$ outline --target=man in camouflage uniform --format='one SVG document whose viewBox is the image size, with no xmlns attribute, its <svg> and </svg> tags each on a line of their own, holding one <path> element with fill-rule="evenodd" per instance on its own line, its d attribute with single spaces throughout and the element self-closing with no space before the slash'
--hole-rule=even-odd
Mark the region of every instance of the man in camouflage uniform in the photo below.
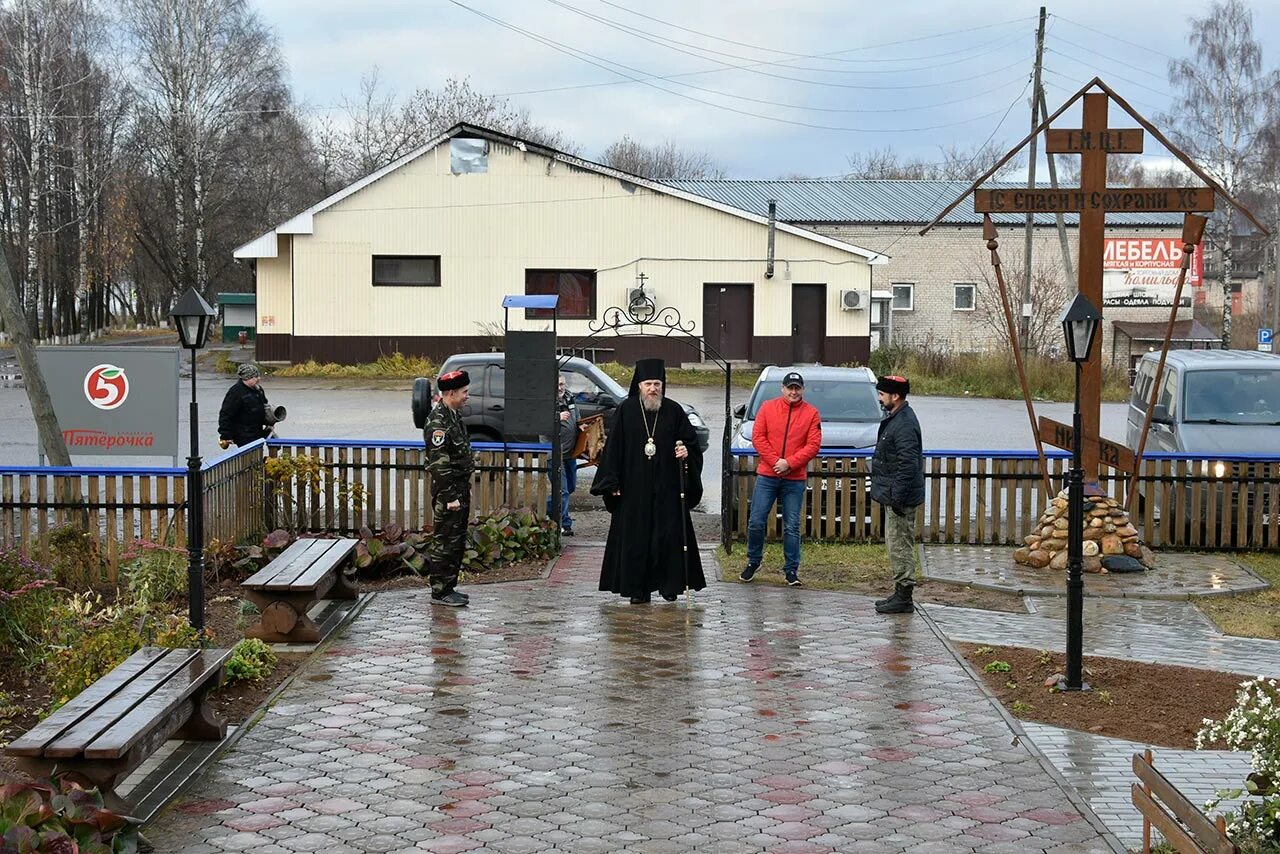
<svg viewBox="0 0 1280 854">
<path fill-rule="evenodd" d="M 438 380 L 440 399 L 432 411 L 424 429 L 427 459 L 426 468 L 431 477 L 430 487 L 435 528 L 427 550 L 428 577 L 432 604 L 460 607 L 468 604 L 470 597 L 455 590 L 466 544 L 474 459 L 467 431 L 458 412 L 469 398 L 469 377 L 467 371 L 455 370 L 442 375 Z"/>
</svg>

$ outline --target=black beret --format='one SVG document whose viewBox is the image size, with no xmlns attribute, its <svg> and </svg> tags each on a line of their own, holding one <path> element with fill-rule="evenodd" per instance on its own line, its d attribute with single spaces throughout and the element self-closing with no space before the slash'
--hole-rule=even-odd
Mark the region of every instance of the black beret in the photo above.
<svg viewBox="0 0 1280 854">
<path fill-rule="evenodd" d="M 896 394 L 905 397 L 910 393 L 910 386 L 909 382 L 906 378 L 899 376 L 884 376 L 879 379 L 876 385 L 876 390 L 891 394 Z"/>
<path fill-rule="evenodd" d="M 437 384 L 440 392 L 459 389 L 469 386 L 470 382 L 468 371 L 462 370 L 454 370 L 441 375 L 438 379 Z"/>
</svg>

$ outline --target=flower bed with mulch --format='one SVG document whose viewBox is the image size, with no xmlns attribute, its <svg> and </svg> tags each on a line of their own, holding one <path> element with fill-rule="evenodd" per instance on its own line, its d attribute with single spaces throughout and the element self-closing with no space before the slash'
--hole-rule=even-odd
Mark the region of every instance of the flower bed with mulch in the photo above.
<svg viewBox="0 0 1280 854">
<path fill-rule="evenodd" d="M 1019 718 L 1102 735 L 1172 748 L 1195 749 L 1195 737 L 1206 718 L 1221 719 L 1233 708 L 1240 683 L 1247 681 L 1244 676 L 1183 667 L 1141 663 L 1111 658 L 1084 656 L 1084 681 L 1091 686 L 1088 692 L 1058 692 L 1045 683 L 1066 670 L 1065 654 L 1018 647 L 995 647 L 971 644 L 956 645 L 1006 709 Z"/>
</svg>

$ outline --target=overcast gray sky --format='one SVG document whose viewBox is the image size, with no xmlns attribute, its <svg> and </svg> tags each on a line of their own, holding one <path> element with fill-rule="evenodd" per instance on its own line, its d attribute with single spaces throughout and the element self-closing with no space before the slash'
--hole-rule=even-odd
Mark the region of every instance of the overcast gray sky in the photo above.
<svg viewBox="0 0 1280 854">
<path fill-rule="evenodd" d="M 888 146 L 910 156 L 936 160 L 940 145 L 975 145 L 993 136 L 1011 147 L 1029 130 L 1029 86 L 1039 2 L 812 0 L 438 0 L 308 0 L 258 0 L 257 8 L 280 37 L 296 96 L 314 111 L 327 110 L 358 91 L 361 76 L 376 67 L 385 87 L 403 98 L 419 87 L 437 87 L 450 77 L 470 77 L 474 86 L 527 107 L 535 121 L 561 130 L 592 158 L 625 133 L 644 141 L 668 140 L 710 153 L 734 177 L 835 176 L 845 169 L 848 154 Z M 1172 105 L 1166 71 L 1170 58 L 1186 56 L 1188 20 L 1206 14 L 1210 3 L 1191 0 L 1077 0 L 1050 4 L 1044 78 L 1050 111 L 1096 74 L 1150 117 Z M 1280 65 L 1280 1 L 1251 3 L 1266 68 Z"/>
</svg>

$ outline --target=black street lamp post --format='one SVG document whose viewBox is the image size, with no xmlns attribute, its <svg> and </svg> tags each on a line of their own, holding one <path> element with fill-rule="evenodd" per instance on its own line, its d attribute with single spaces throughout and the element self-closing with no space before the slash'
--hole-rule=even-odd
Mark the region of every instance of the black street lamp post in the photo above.
<svg viewBox="0 0 1280 854">
<path fill-rule="evenodd" d="M 182 347 L 191 351 L 190 451 L 187 476 L 187 503 L 188 507 L 187 528 L 189 561 L 188 574 L 189 598 L 189 622 L 198 632 L 204 629 L 204 572 L 203 489 L 201 461 L 198 439 L 199 428 L 196 389 L 196 352 L 206 346 L 212 320 L 217 314 L 194 288 L 189 288 L 178 300 L 170 315 L 178 332 Z"/>
<path fill-rule="evenodd" d="M 1082 436 L 1080 392 L 1083 365 L 1090 357 L 1101 320 L 1101 312 L 1082 294 L 1077 295 L 1060 317 L 1064 332 L 1068 357 L 1075 364 L 1075 379 L 1072 448 L 1072 463 L 1068 481 L 1067 663 L 1065 681 L 1059 683 L 1060 690 L 1075 691 L 1088 690 L 1088 685 L 1083 682 L 1082 648 L 1083 644 L 1083 505 Z"/>
</svg>

